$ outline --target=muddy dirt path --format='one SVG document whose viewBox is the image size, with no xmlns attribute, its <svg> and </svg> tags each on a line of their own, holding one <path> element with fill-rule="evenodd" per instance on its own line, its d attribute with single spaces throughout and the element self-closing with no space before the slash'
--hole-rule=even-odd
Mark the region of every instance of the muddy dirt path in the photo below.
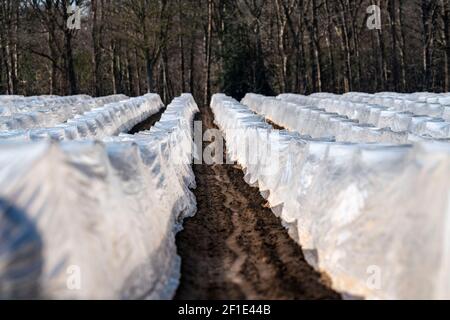
<svg viewBox="0 0 450 320">
<path fill-rule="evenodd" d="M 258 188 L 252 188 L 244 182 L 242 170 L 238 166 L 228 165 L 193 165 L 198 187 L 194 192 L 197 199 L 198 210 L 196 215 L 192 218 L 185 220 L 184 230 L 177 235 L 178 254 L 182 257 L 181 280 L 175 299 L 338 299 L 339 295 L 328 287 L 324 278 L 307 264 L 299 247 L 288 235 L 278 218 L 274 216 L 259 193 Z M 202 108 L 199 117 L 203 122 L 203 129 L 214 128 L 212 111 L 208 108 Z"/>
<path fill-rule="evenodd" d="M 159 121 L 166 108 L 164 107 L 157 113 L 149 117 L 143 121 L 134 126 L 128 133 L 130 134 L 134 134 L 139 132 L 140 131 L 149 130 L 155 123 Z"/>
</svg>

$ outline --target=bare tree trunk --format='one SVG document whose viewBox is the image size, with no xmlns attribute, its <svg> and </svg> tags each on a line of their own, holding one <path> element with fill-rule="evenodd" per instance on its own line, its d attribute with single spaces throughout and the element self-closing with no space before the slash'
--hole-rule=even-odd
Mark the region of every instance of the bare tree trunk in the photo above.
<svg viewBox="0 0 450 320">
<path fill-rule="evenodd" d="M 422 89 L 426 91 L 430 88 L 431 84 L 431 80 L 432 72 L 431 74 L 432 55 L 432 51 L 434 39 L 433 32 L 433 26 L 432 22 L 434 14 L 435 6 L 434 1 L 422 0 L 421 6 L 422 12 L 423 36 L 423 78 Z"/>
<path fill-rule="evenodd" d="M 182 4 L 181 0 L 178 0 L 178 16 L 179 20 L 178 27 L 178 33 L 179 55 L 180 64 L 181 80 L 181 91 L 184 92 L 186 91 L 185 76 L 185 64 L 184 43 L 184 36 L 182 24 L 183 24 Z"/>
<path fill-rule="evenodd" d="M 352 37 L 352 41 L 353 51 L 355 56 L 356 68 L 356 75 L 354 83 L 356 84 L 356 90 L 361 90 L 362 82 L 362 63 L 360 53 L 360 45 L 359 36 L 357 28 L 357 22 L 359 11 L 362 1 L 359 2 L 358 6 L 356 1 L 351 4 L 349 0 L 347 0 L 346 3 L 347 11 L 349 12 L 350 20 L 349 25 Z"/>
<path fill-rule="evenodd" d="M 154 68 L 153 61 L 151 55 L 149 46 L 150 46 L 148 37 L 149 37 L 147 30 L 145 8 L 143 8 L 144 12 L 141 16 L 140 18 L 140 22 L 142 26 L 142 30 L 144 46 L 144 54 L 146 73 L 146 81 L 147 93 L 149 93 L 153 91 L 153 66 Z"/>
<path fill-rule="evenodd" d="M 73 36 L 73 31 L 64 26 L 63 28 L 64 40 L 64 46 L 65 64 L 66 80 L 68 84 L 67 93 L 71 95 L 74 95 L 78 93 L 77 82 L 74 63 L 72 42 Z M 67 21 L 69 16 L 68 17 L 67 8 L 70 3 L 66 0 L 62 0 L 61 4 L 61 8 L 63 19 L 63 21 Z"/>
<path fill-rule="evenodd" d="M 17 94 L 18 88 L 18 55 L 17 51 L 18 41 L 18 35 L 19 13 L 19 1 L 12 1 L 11 7 L 11 11 L 10 13 L 12 17 L 10 34 L 11 52 L 10 51 L 11 66 L 12 70 L 11 71 L 12 92 Z"/>
<path fill-rule="evenodd" d="M 224 45 L 223 38 L 225 34 L 225 23 L 226 7 L 224 2 L 223 1 L 219 1 L 217 5 L 218 9 L 218 11 L 217 9 L 218 15 L 216 16 L 217 22 L 218 27 L 217 27 L 219 35 L 217 39 L 217 44 L 219 55 L 217 68 L 218 74 L 223 74 L 224 66 Z"/>
<path fill-rule="evenodd" d="M 150 54 L 149 48 L 146 48 L 145 51 L 146 70 L 147 82 L 147 93 L 149 93 L 153 91 L 153 87 L 152 83 L 153 79 L 153 64 Z"/>
<path fill-rule="evenodd" d="M 101 92 L 101 79 L 99 74 L 99 70 L 101 63 L 101 29 L 102 29 L 99 25 L 99 19 L 102 24 L 102 18 L 101 18 L 103 7 L 100 8 L 100 14 L 99 11 L 98 4 L 98 0 L 91 0 L 92 20 L 92 31 L 93 51 L 93 55 L 92 59 L 93 63 L 93 94 L 96 96 L 100 96 Z"/>
<path fill-rule="evenodd" d="M 161 77 L 161 82 L 162 90 L 163 94 L 162 95 L 163 103 L 167 104 L 170 99 L 169 97 L 168 90 L 167 80 L 166 67 L 166 62 L 164 56 L 164 52 L 160 63 Z"/>
<path fill-rule="evenodd" d="M 399 74 L 398 67 L 397 50 L 398 52 L 397 43 L 397 33 L 396 28 L 397 22 L 396 11 L 396 0 L 389 0 L 389 5 L 390 26 L 392 41 L 392 65 L 393 83 L 393 87 L 395 91 L 399 91 Z"/>
<path fill-rule="evenodd" d="M 399 0 L 399 8 L 398 12 L 399 16 L 398 21 L 400 32 L 400 52 L 399 50 L 400 56 L 400 66 L 401 82 L 402 86 L 401 87 L 403 92 L 404 92 L 408 91 L 406 77 L 406 44 L 405 27 L 403 23 L 403 12 L 404 0 Z"/>
<path fill-rule="evenodd" d="M 327 49 L 328 59 L 330 63 L 331 75 L 331 87 L 335 92 L 338 90 L 336 77 L 335 62 L 333 53 L 332 34 L 332 20 L 330 11 L 329 6 L 328 4 L 329 0 L 325 0 L 324 4 L 325 6 L 325 10 L 327 17 L 327 32 L 326 39 Z"/>
<path fill-rule="evenodd" d="M 339 37 L 341 41 L 341 50 L 343 54 L 344 66 L 344 92 L 348 92 L 352 90 L 352 80 L 351 59 L 349 41 L 348 33 L 346 25 L 346 21 L 344 13 L 344 8 L 341 7 L 341 11 L 340 15 L 341 21 L 341 25 L 337 27 Z"/>
<path fill-rule="evenodd" d="M 372 82 L 372 86 L 371 90 L 374 92 L 378 91 L 380 79 L 382 76 L 380 72 L 378 55 L 375 54 L 372 60 L 370 65 L 371 65 L 373 73 L 373 77 L 375 81 Z M 371 36 L 371 43 L 372 51 L 376 53 L 378 48 L 376 40 L 376 33 L 372 31 Z"/>
<path fill-rule="evenodd" d="M 8 94 L 12 94 L 12 87 L 13 87 L 12 83 L 11 66 L 9 58 L 9 47 L 7 43 L 6 35 L 2 33 L 0 33 L 0 39 L 2 50 L 2 55 L 4 63 L 5 71 L 6 93 Z"/>
<path fill-rule="evenodd" d="M 194 33 L 192 34 L 190 51 L 189 64 L 189 90 L 192 95 L 195 96 L 194 80 L 195 78 L 195 47 L 196 43 Z"/>
<path fill-rule="evenodd" d="M 441 0 L 442 14 L 443 21 L 444 25 L 444 65 L 445 63 L 444 70 L 444 91 L 448 92 L 450 89 L 450 60 L 449 62 L 450 56 L 450 7 L 449 0 Z"/>
<path fill-rule="evenodd" d="M 171 82 L 169 76 L 170 75 L 169 64 L 167 48 L 165 46 L 162 52 L 162 58 L 163 86 L 164 90 L 165 102 L 166 104 L 170 102 L 173 98 L 173 92 Z"/>
<path fill-rule="evenodd" d="M 205 76 L 204 91 L 204 100 L 203 102 L 205 106 L 208 105 L 211 93 L 210 90 L 210 84 L 211 62 L 211 51 L 212 43 L 211 45 L 212 31 L 212 16 L 213 4 L 212 0 L 207 0 L 208 12 L 208 18 L 207 24 L 206 33 L 204 37 L 205 61 L 205 68 L 204 72 Z"/>
<path fill-rule="evenodd" d="M 137 86 L 136 85 L 135 95 L 137 96 L 141 95 L 141 72 L 139 62 L 139 60 L 137 48 L 135 48 L 134 53 L 135 63 L 135 67 L 137 78 L 137 82 L 136 80 Z"/>
<path fill-rule="evenodd" d="M 1 14 L 4 18 L 2 29 L 0 32 L 3 54 L 3 59 L 5 63 L 6 86 L 7 90 L 7 94 L 14 94 L 13 75 L 13 70 L 12 72 L 13 67 L 11 63 L 10 33 L 12 27 L 11 14 L 10 9 L 11 11 L 11 4 L 10 0 L 2 1 L 0 9 L 1 9 Z"/>
<path fill-rule="evenodd" d="M 317 0 L 311 0 L 312 5 L 313 23 L 313 28 L 312 32 L 314 48 L 314 55 L 315 73 L 316 91 L 321 93 L 322 89 L 322 80 L 321 75 L 322 71 L 321 62 L 320 60 L 322 55 L 321 50 L 318 32 L 319 32 L 318 15 L 318 7 Z"/>
<path fill-rule="evenodd" d="M 387 69 L 385 44 L 382 31 L 377 29 L 376 33 L 376 37 L 377 47 L 378 47 L 380 51 L 378 55 L 379 59 L 378 64 L 378 74 L 380 74 L 381 75 L 380 80 L 380 86 L 377 90 L 387 90 L 386 83 L 387 85 Z M 381 5 L 380 0 L 376 0 L 376 5 L 378 5 L 381 9 Z"/>
<path fill-rule="evenodd" d="M 117 81 L 116 79 L 118 93 L 124 93 L 125 86 L 124 85 L 124 66 L 123 59 L 121 53 L 122 45 L 120 41 L 119 44 L 116 48 L 117 49 L 116 56 L 116 61 L 117 65 L 116 67 Z"/>
<path fill-rule="evenodd" d="M 56 20 L 49 18 L 47 22 L 48 33 L 47 40 L 47 45 L 50 55 L 50 69 L 49 90 L 50 94 L 55 94 L 59 91 L 61 92 L 58 85 L 58 70 L 60 70 L 59 64 L 61 54 L 58 51 L 58 41 L 56 37 Z M 56 9 L 52 1 L 47 1 L 45 8 L 49 16 L 53 16 Z"/>
<path fill-rule="evenodd" d="M 111 41 L 110 48 L 110 71 L 112 90 L 113 90 L 113 94 L 117 94 L 116 76 L 115 67 L 116 63 L 115 62 L 115 46 L 114 41 Z"/>
<path fill-rule="evenodd" d="M 3 56 L 2 52 L 3 53 L 2 41 L 1 40 L 2 38 L 1 33 L 0 31 L 0 94 L 3 94 L 4 90 L 5 92 L 3 81 L 3 73 L 4 75 L 3 68 L 4 60 Z M 0 23 L 2 22 L 0 19 Z"/>
<path fill-rule="evenodd" d="M 291 34 L 295 49 L 295 65 L 296 69 L 295 76 L 295 90 L 300 93 L 306 93 L 306 84 L 305 67 L 304 65 L 305 61 L 303 39 L 303 32 L 304 24 L 303 15 L 304 5 L 303 0 L 300 0 L 295 3 L 298 10 L 297 17 L 297 22 L 295 25 L 291 14 L 288 14 L 289 10 L 288 6 L 283 1 L 283 4 L 286 16 L 287 24 L 291 33 Z"/>
<path fill-rule="evenodd" d="M 49 32 L 48 39 L 48 45 L 50 53 L 51 59 L 52 57 L 50 64 L 51 62 L 50 73 L 49 86 L 50 94 L 56 94 L 57 90 L 58 90 L 57 85 L 57 79 L 58 63 L 57 65 L 58 59 L 56 49 L 54 44 L 54 40 L 51 39 L 53 38 L 52 34 L 54 34 L 54 29 L 53 32 Z"/>
<path fill-rule="evenodd" d="M 288 59 L 287 54 L 285 48 L 285 37 L 286 19 L 285 14 L 291 14 L 288 12 L 283 13 L 281 9 L 280 0 L 276 0 L 275 3 L 276 12 L 277 20 L 277 36 L 278 52 L 280 57 L 281 73 L 282 80 L 281 83 L 282 84 L 281 89 L 282 92 L 290 91 L 287 76 L 287 65 Z"/>
<path fill-rule="evenodd" d="M 131 51 L 128 47 L 126 54 L 127 73 L 128 79 L 128 94 L 129 96 L 133 96 L 135 91 L 135 74 L 134 65 L 130 56 L 130 51 Z"/>
</svg>

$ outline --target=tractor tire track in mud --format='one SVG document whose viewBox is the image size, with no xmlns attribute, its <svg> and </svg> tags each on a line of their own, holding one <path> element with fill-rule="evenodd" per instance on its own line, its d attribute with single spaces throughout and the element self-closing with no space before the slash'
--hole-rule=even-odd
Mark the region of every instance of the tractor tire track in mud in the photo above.
<svg viewBox="0 0 450 320">
<path fill-rule="evenodd" d="M 271 211 L 257 189 L 245 184 L 243 171 L 236 165 L 211 165 L 202 164 L 193 166 L 197 182 L 197 189 L 193 191 L 197 199 L 198 210 L 195 216 L 185 220 L 184 229 L 177 236 L 178 254 L 182 257 L 181 280 L 175 299 L 339 299 L 340 295 L 329 288 L 327 281 L 306 262 L 299 246 L 291 239 L 279 220 Z M 211 108 L 201 108 L 201 114 L 196 118 L 203 121 L 203 129 L 215 128 Z"/>
</svg>

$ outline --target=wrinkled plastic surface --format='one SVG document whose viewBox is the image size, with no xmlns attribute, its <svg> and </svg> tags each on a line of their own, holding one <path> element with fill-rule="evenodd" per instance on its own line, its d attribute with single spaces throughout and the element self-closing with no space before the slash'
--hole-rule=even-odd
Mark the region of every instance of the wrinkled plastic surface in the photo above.
<svg viewBox="0 0 450 320">
<path fill-rule="evenodd" d="M 51 127 L 27 130 L 12 130 L 4 132 L 0 132 L 0 140 L 29 141 L 36 141 L 45 139 L 60 140 L 91 139 L 98 139 L 128 131 L 135 125 L 139 123 L 148 117 L 158 112 L 164 106 L 158 94 L 147 94 L 140 97 L 132 98 L 115 102 L 107 103 L 101 107 L 92 109 L 74 117 L 61 124 Z"/>
<path fill-rule="evenodd" d="M 74 104 L 89 103 L 92 99 L 90 96 L 86 95 L 58 96 L 47 95 L 37 96 L 31 96 L 27 97 L 7 95 L 0 95 L 0 116 L 10 116 L 16 114 L 38 111 L 45 111 L 52 108 L 62 107 L 67 104 Z"/>
<path fill-rule="evenodd" d="M 225 134 L 228 155 L 244 168 L 246 181 L 250 184 L 257 185 L 270 204 L 274 213 L 280 217 L 292 237 L 300 243 L 309 263 L 330 276 L 333 288 L 348 295 L 373 299 L 449 299 L 450 295 L 450 151 L 448 143 L 418 143 L 413 145 L 393 145 L 342 143 L 302 137 L 298 133 L 274 130 L 263 119 L 233 99 L 217 93 L 213 97 L 211 106 L 218 126 Z M 256 162 L 250 151 L 256 144 L 260 150 L 270 150 L 263 159 Z"/>
<path fill-rule="evenodd" d="M 360 123 L 356 120 L 352 120 L 345 114 L 335 112 L 327 112 L 325 109 L 313 106 L 304 106 L 272 97 L 266 97 L 261 95 L 249 93 L 245 96 L 241 102 L 255 112 L 262 115 L 277 124 L 282 126 L 287 129 L 298 132 L 304 135 L 308 135 L 314 138 L 329 138 L 344 142 L 381 143 L 408 143 L 408 132 L 395 132 L 388 128 L 384 127 L 380 129 L 372 125 L 368 125 Z"/>
<path fill-rule="evenodd" d="M 308 96 L 304 96 L 296 94 L 281 94 L 276 98 L 305 106 L 309 106 L 321 108 L 328 112 L 334 112 L 358 121 L 362 124 L 368 124 L 378 128 L 389 128 L 396 132 L 409 132 L 411 137 L 408 140 L 414 140 L 418 137 L 440 139 L 450 139 L 449 106 L 437 103 L 439 100 L 446 104 L 446 100 L 438 95 L 428 94 L 413 94 L 381 93 L 373 95 L 352 92 L 342 95 L 338 95 L 327 93 L 319 93 Z"/>
<path fill-rule="evenodd" d="M 176 252 L 174 236 L 181 227 L 182 218 L 195 214 L 196 206 L 195 199 L 189 188 L 196 185 L 190 165 L 193 117 L 198 109 L 191 95 L 186 94 L 176 99 L 170 104 L 159 122 L 150 130 L 136 134 L 105 138 L 103 142 L 90 140 L 58 142 L 43 141 L 32 143 L 0 143 L 0 298 L 115 299 L 167 299 L 172 297 L 178 285 L 180 262 Z"/>
<path fill-rule="evenodd" d="M 42 128 L 49 127 L 63 123 L 77 115 L 82 114 L 92 109 L 101 107 L 106 104 L 127 99 L 126 95 L 112 95 L 110 96 L 77 100 L 73 102 L 68 102 L 64 100 L 60 103 L 54 104 L 31 111 L 18 113 L 14 113 L 8 116 L 4 116 L 0 117 L 0 130 L 25 130 L 35 128 Z"/>
</svg>

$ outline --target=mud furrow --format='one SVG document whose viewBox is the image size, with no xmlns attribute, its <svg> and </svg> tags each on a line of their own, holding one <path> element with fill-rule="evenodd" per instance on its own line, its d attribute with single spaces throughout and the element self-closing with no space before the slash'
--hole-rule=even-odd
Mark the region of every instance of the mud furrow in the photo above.
<svg viewBox="0 0 450 320">
<path fill-rule="evenodd" d="M 258 299 L 257 293 L 252 289 L 252 285 L 248 283 L 242 273 L 243 268 L 248 256 L 245 250 L 240 245 L 238 240 L 243 231 L 239 217 L 240 211 L 248 205 L 247 200 L 236 191 L 227 175 L 225 176 L 219 176 L 222 174 L 217 165 L 212 167 L 216 174 L 216 179 L 221 185 L 222 194 L 225 196 L 224 207 L 230 210 L 232 227 L 233 227 L 233 233 L 226 239 L 226 243 L 229 249 L 234 253 L 236 257 L 232 264 L 230 269 L 228 272 L 227 277 L 230 281 L 238 286 L 243 292 L 246 298 L 251 299 Z"/>
<path fill-rule="evenodd" d="M 162 108 L 160 111 L 155 114 L 152 115 L 143 121 L 134 126 L 128 133 L 131 134 L 135 134 L 141 131 L 148 130 L 157 122 L 159 121 L 166 108 Z"/>
<path fill-rule="evenodd" d="M 181 281 L 175 299 L 336 299 L 340 296 L 328 287 L 325 280 L 306 263 L 300 248 L 289 236 L 279 220 L 271 211 L 257 189 L 245 184 L 243 171 L 236 165 L 193 165 L 198 187 L 194 192 L 197 198 L 198 211 L 194 217 L 185 221 L 184 230 L 177 235 L 177 244 L 178 252 L 182 259 Z M 200 117 L 203 122 L 203 129 L 213 128 L 213 116 L 210 108 L 202 108 Z"/>
</svg>

